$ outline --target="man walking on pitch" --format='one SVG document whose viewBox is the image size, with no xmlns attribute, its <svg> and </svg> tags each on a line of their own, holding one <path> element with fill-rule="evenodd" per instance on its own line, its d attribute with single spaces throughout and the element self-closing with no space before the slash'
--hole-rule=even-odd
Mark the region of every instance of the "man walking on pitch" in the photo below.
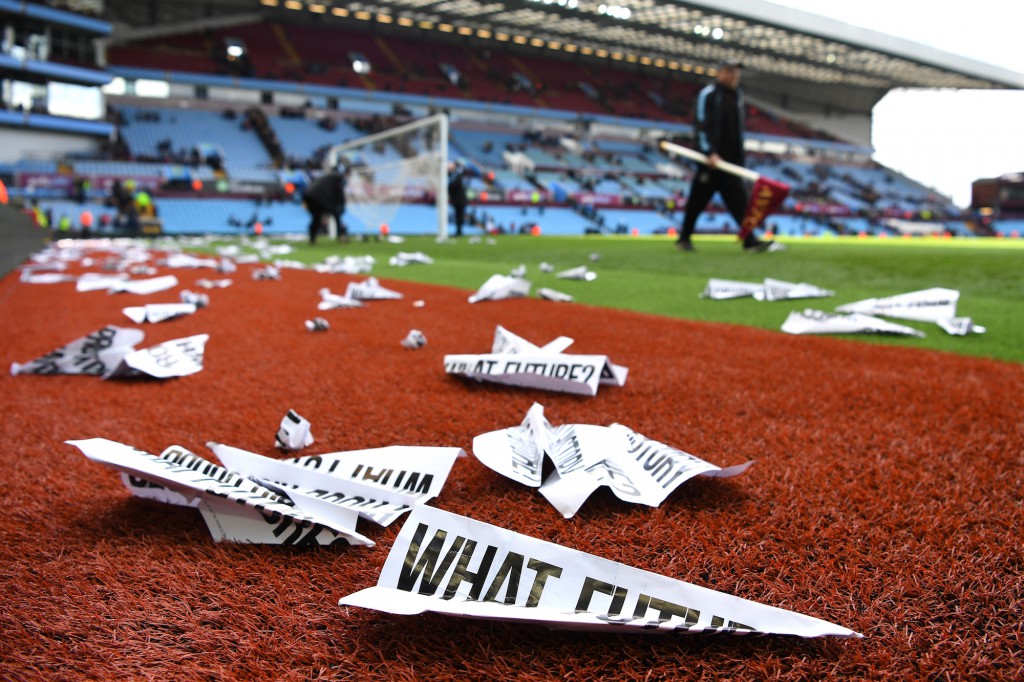
<svg viewBox="0 0 1024 682">
<path fill-rule="evenodd" d="M 468 201 L 464 178 L 466 170 L 464 164 L 460 160 L 449 164 L 448 185 L 448 201 L 454 212 L 457 238 L 462 236 L 466 210 Z"/>
<path fill-rule="evenodd" d="M 708 156 L 708 166 L 700 165 L 693 179 L 686 204 L 681 233 L 676 246 L 685 252 L 694 250 L 691 240 L 698 218 L 717 191 L 720 195 L 728 210 L 738 225 L 742 225 L 748 201 L 748 194 L 741 178 L 715 168 L 719 162 L 726 161 L 742 167 L 744 160 L 744 134 L 745 114 L 743 94 L 738 88 L 741 77 L 742 63 L 728 60 L 720 65 L 715 82 L 702 90 L 697 97 L 695 123 L 698 149 Z M 758 240 L 751 232 L 744 237 L 743 245 L 744 251 L 757 252 L 769 250 L 774 242 Z"/>
<path fill-rule="evenodd" d="M 310 184 L 303 194 L 302 198 L 311 217 L 309 228 L 309 241 L 311 245 L 316 243 L 316 238 L 321 229 L 324 215 L 331 215 L 335 218 L 338 240 L 347 240 L 347 229 L 341 219 L 345 209 L 346 166 L 340 162 L 336 169 L 326 172 Z"/>
</svg>

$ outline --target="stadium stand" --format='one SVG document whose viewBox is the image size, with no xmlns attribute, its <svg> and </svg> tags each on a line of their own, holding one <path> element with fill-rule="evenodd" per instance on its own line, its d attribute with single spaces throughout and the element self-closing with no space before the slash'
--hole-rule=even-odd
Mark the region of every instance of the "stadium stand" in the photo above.
<svg viewBox="0 0 1024 682">
<path fill-rule="evenodd" d="M 706 80 L 696 75 L 623 68 L 599 69 L 596 64 L 510 50 L 493 43 L 481 48 L 314 23 L 263 20 L 113 44 L 107 55 L 112 68 L 136 78 L 173 69 L 174 103 L 128 95 L 110 98 L 116 145 L 100 154 L 70 155 L 61 162 L 23 160 L 0 167 L 11 180 L 13 196 L 47 202 L 51 211 L 71 210 L 64 202 L 73 183 L 85 182 L 87 199 L 104 199 L 113 179 L 136 179 L 155 195 L 166 233 L 247 230 L 257 217 L 269 233 L 302 230 L 306 215 L 286 186 L 303 187 L 309 170 L 320 168 L 325 148 L 450 105 L 474 114 L 453 116 L 448 157 L 467 161 L 476 174 L 469 179 L 472 215 L 480 225 L 515 232 L 538 223 L 544 234 L 598 232 L 662 232 L 679 223 L 693 168 L 658 152 L 648 129 L 688 136 L 694 99 Z M 901 228 L 892 221 L 925 220 L 954 235 L 975 235 L 970 218 L 923 186 L 867 160 L 870 151 L 847 144 L 759 104 L 748 104 L 747 120 L 751 138 L 787 151 L 778 154 L 750 153 L 748 166 L 793 186 L 788 200 L 765 228 L 779 235 L 894 234 Z M 436 223 L 426 204 L 402 206 L 391 228 L 417 232 Z M 736 229 L 717 203 L 713 203 L 697 230 L 719 233 Z M 370 164 L 402 157 L 399 149 L 388 146 L 363 153 Z M 208 88 L 241 88 L 237 101 L 219 103 L 208 98 Z M 223 47 L 232 40 L 248 48 L 242 60 L 226 60 Z M 993 224 L 998 234 L 1021 234 L 1019 220 Z M 358 55 L 370 68 L 356 73 L 351 62 Z M 377 226 L 353 226 L 355 231 L 374 231 Z"/>
</svg>

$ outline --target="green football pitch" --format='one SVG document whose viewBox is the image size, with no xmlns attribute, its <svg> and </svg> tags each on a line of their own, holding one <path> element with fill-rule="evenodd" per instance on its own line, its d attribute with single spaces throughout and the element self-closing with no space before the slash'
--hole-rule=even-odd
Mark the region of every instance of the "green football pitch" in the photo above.
<svg viewBox="0 0 1024 682">
<path fill-rule="evenodd" d="M 808 308 L 829 311 L 842 304 L 871 297 L 884 297 L 932 287 L 947 287 L 961 292 L 957 313 L 987 328 L 987 333 L 952 337 L 932 323 L 895 320 L 926 332 L 925 338 L 872 335 L 849 336 L 864 342 L 924 348 L 1024 362 L 1024 240 L 915 238 L 907 239 L 810 238 L 785 240 L 786 251 L 757 254 L 743 253 L 733 237 L 697 236 L 695 253 L 676 250 L 670 237 L 589 236 L 585 237 L 537 237 L 504 235 L 491 238 L 465 238 L 439 243 L 432 237 L 409 237 L 402 243 L 355 241 L 342 245 L 323 239 L 315 246 L 297 243 L 291 258 L 311 264 L 332 255 L 371 255 L 377 260 L 372 273 L 378 277 L 448 285 L 474 291 L 493 273 L 506 274 L 523 264 L 534 289 L 548 287 L 572 295 L 577 303 L 638 311 L 685 319 L 722 322 L 779 330 L 790 311 Z M 806 282 L 836 292 L 834 297 L 759 303 L 751 298 L 717 301 L 699 297 L 710 277 L 757 282 L 767 277 L 792 282 Z M 422 252 L 435 260 L 432 265 L 391 266 L 388 259 L 399 252 Z M 594 281 L 559 280 L 554 273 L 583 265 L 598 274 Z M 541 262 L 552 264 L 554 274 L 540 271 Z"/>
</svg>

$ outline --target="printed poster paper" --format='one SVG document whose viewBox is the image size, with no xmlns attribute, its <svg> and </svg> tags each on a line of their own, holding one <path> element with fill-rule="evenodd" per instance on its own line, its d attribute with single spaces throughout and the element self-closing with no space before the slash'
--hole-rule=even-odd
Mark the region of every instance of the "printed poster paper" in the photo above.
<svg viewBox="0 0 1024 682">
<path fill-rule="evenodd" d="M 137 324 L 150 323 L 157 323 L 196 313 L 197 307 L 194 303 L 171 303 L 169 304 L 149 304 L 142 306 L 124 307 L 121 312 Z"/>
<path fill-rule="evenodd" d="M 315 498 L 331 504 L 354 510 L 361 516 L 385 527 L 411 509 L 429 501 L 440 494 L 456 458 L 466 455 L 460 448 L 444 447 L 398 446 L 308 456 L 284 460 L 276 460 L 229 446 L 208 442 L 210 448 L 227 468 L 295 499 L 294 493 Z M 305 509 L 305 502 L 296 502 Z"/>
<path fill-rule="evenodd" d="M 353 545 L 373 545 L 372 541 L 354 532 L 358 514 L 340 507 L 330 516 L 323 514 L 313 517 L 292 504 L 288 498 L 200 457 L 179 446 L 172 446 L 157 456 L 105 438 L 65 441 L 78 448 L 89 459 L 125 474 L 129 491 L 138 496 L 164 502 L 184 501 L 199 509 L 215 541 L 303 546 L 308 545 L 331 545 L 341 540 Z"/>
<path fill-rule="evenodd" d="M 596 394 L 600 385 L 623 386 L 628 374 L 628 368 L 613 364 L 607 356 L 561 353 L 574 340 L 561 336 L 543 349 L 509 332 L 498 325 L 491 354 L 451 354 L 444 356 L 445 373 L 470 379 L 528 388 L 532 388 L 592 396 Z"/>
<path fill-rule="evenodd" d="M 495 471 L 525 485 L 540 488 L 539 492 L 566 518 L 571 518 L 598 487 L 607 486 L 622 501 L 657 507 L 684 482 L 696 476 L 731 477 L 745 472 L 754 462 L 721 468 L 684 451 L 646 437 L 621 424 L 604 425 L 568 424 L 555 427 L 544 417 L 543 407 L 535 402 L 519 426 L 485 433 L 473 438 L 473 453 L 483 464 Z M 551 459 L 555 469 L 541 485 L 541 475 L 545 456 Z"/>
<path fill-rule="evenodd" d="M 747 600 L 606 559 L 430 507 L 419 507 L 411 514 L 394 543 L 375 586 L 341 598 L 339 605 L 372 609 L 398 615 L 412 615 L 429 612 L 472 618 L 539 624 L 554 629 L 617 633 L 760 634 L 854 637 L 862 636 L 847 628 L 817 618 Z"/>
<path fill-rule="evenodd" d="M 872 333 L 924 337 L 925 333 L 911 327 L 891 322 L 869 315 L 857 313 L 845 314 L 834 314 L 812 309 L 802 311 L 792 311 L 782 325 L 781 331 L 791 334 L 849 334 Z"/>
<path fill-rule="evenodd" d="M 141 330 L 110 325 L 75 340 L 27 363 L 11 363 L 11 375 L 26 374 L 80 374 L 102 376 L 120 361 L 121 357 L 135 350 L 134 346 L 142 341 L 145 335 Z"/>
<path fill-rule="evenodd" d="M 894 318 L 918 321 L 937 322 L 941 319 L 955 318 L 957 303 L 960 295 L 959 291 L 947 288 L 936 287 L 883 298 L 872 298 L 854 302 L 837 307 L 836 311 L 842 313 L 860 313 L 873 316 L 877 315 Z"/>
</svg>

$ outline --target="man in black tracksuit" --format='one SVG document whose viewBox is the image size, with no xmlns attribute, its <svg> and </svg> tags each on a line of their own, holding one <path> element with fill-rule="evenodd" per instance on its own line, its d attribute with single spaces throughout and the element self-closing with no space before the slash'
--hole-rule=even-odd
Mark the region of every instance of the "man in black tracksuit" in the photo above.
<svg viewBox="0 0 1024 682">
<path fill-rule="evenodd" d="M 727 62 L 720 65 L 715 82 L 700 91 L 696 104 L 695 125 L 699 150 L 708 156 L 708 166 L 700 165 L 694 177 L 687 200 L 682 228 L 676 247 L 688 251 L 694 250 L 691 240 L 698 218 L 716 192 L 720 194 L 728 210 L 738 225 L 742 224 L 748 201 L 748 194 L 741 178 L 714 168 L 722 160 L 742 166 L 744 162 L 744 102 L 742 92 L 738 89 L 742 66 L 739 62 Z M 760 241 L 750 233 L 743 243 L 744 250 L 757 252 L 767 250 L 771 243 Z"/>
<path fill-rule="evenodd" d="M 346 180 L 345 173 L 346 169 L 344 165 L 339 164 L 337 168 L 323 174 L 309 185 L 302 195 L 303 200 L 311 217 L 309 228 L 309 244 L 315 244 L 317 235 L 321 228 L 324 215 L 329 214 L 335 218 L 339 240 L 347 238 L 347 229 L 342 221 L 342 215 L 345 209 L 345 190 Z"/>
<path fill-rule="evenodd" d="M 457 238 L 462 236 L 466 209 L 468 201 L 464 178 L 465 174 L 465 168 L 461 161 L 457 161 L 449 165 L 448 184 L 448 202 L 454 212 Z"/>
</svg>

